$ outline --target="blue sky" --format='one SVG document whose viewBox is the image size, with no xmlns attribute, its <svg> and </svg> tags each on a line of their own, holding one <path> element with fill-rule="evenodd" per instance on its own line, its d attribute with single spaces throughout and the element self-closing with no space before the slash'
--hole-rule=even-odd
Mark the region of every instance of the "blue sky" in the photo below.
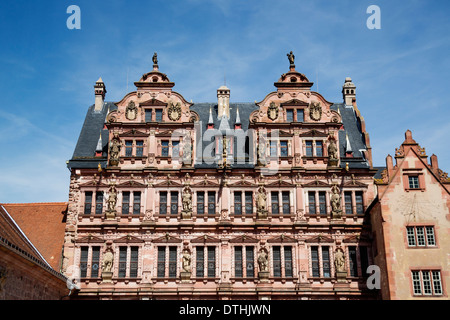
<svg viewBox="0 0 450 320">
<path fill-rule="evenodd" d="M 416 141 L 426 148 L 428 155 L 437 154 L 441 170 L 450 171 L 450 105 L 450 18 L 449 1 L 315 0 L 302 1 L 234 0 L 171 0 L 138 1 L 128 0 L 91 1 L 73 0 L 36 1 L 4 0 L 0 2 L 0 90 L 2 101 L 0 112 L 0 202 L 44 202 L 67 201 L 70 175 L 65 162 L 72 156 L 88 107 L 94 103 L 93 83 L 101 76 L 107 87 L 106 101 L 119 101 L 127 92 L 134 91 L 133 83 L 152 68 L 151 56 L 157 51 L 160 69 L 175 83 L 174 90 L 193 102 L 211 102 L 216 100 L 216 89 L 226 80 L 233 102 L 259 101 L 275 89 L 273 83 L 288 70 L 287 52 L 295 51 L 297 69 L 315 83 L 312 90 L 319 91 L 328 101 L 342 102 L 341 90 L 345 77 L 350 76 L 357 86 L 357 102 L 369 132 L 375 166 L 384 166 L 386 154 L 394 155 L 395 149 L 403 142 L 405 131 L 410 128 Z M 366 27 L 367 7 L 374 4 L 381 8 L 381 30 L 370 30 Z M 69 30 L 66 26 L 68 5 L 78 5 L 81 10 L 81 30 Z"/>
</svg>

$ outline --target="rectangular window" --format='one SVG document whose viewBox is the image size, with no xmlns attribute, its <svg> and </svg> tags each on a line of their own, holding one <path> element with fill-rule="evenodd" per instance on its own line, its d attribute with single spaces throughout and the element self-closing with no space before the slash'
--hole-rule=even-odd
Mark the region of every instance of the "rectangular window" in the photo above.
<svg viewBox="0 0 450 320">
<path fill-rule="evenodd" d="M 308 192 L 308 196 L 309 210 L 309 214 L 316 214 L 316 207 L 315 192 Z"/>
<path fill-rule="evenodd" d="M 418 246 L 425 246 L 425 240 L 424 227 L 416 227 L 417 238 L 417 242 Z"/>
<path fill-rule="evenodd" d="M 415 232 L 414 227 L 407 227 L 407 232 L 408 246 L 416 246 L 415 236 Z"/>
<path fill-rule="evenodd" d="M 277 246 L 274 246 L 273 249 L 273 267 L 274 277 L 281 277 L 281 247 Z"/>
<path fill-rule="evenodd" d="M 353 214 L 352 194 L 352 192 L 347 191 L 345 192 L 344 193 L 344 197 L 345 209 L 345 213 L 349 215 Z"/>
<path fill-rule="evenodd" d="M 273 157 L 277 157 L 277 142 L 275 141 L 270 141 L 270 156 Z"/>
<path fill-rule="evenodd" d="M 155 112 L 155 121 L 158 122 L 162 122 L 162 120 L 163 110 L 161 109 L 156 109 Z"/>
<path fill-rule="evenodd" d="M 94 247 L 92 247 L 92 252 L 91 271 L 91 278 L 97 278 L 99 277 L 100 261 L 100 247 L 96 246 Z"/>
<path fill-rule="evenodd" d="M 202 192 L 197 192 L 197 215 L 204 215 L 205 198 L 205 194 L 202 190 Z"/>
<path fill-rule="evenodd" d="M 253 278 L 254 276 L 254 247 L 246 247 L 246 277 L 249 278 Z"/>
<path fill-rule="evenodd" d="M 216 248 L 214 247 L 209 247 L 207 248 L 208 256 L 208 277 L 210 278 L 214 278 L 215 276 L 215 268 L 216 252 Z"/>
<path fill-rule="evenodd" d="M 164 247 L 158 247 L 157 267 L 157 277 L 160 278 L 164 278 L 165 276 L 165 266 L 166 248 Z"/>
<path fill-rule="evenodd" d="M 196 277 L 201 278 L 205 277 L 204 276 L 204 247 L 196 247 Z"/>
<path fill-rule="evenodd" d="M 161 141 L 161 156 L 164 157 L 169 157 L 169 141 L 164 140 L 166 141 Z"/>
<path fill-rule="evenodd" d="M 152 109 L 145 109 L 145 122 L 152 122 Z"/>
<path fill-rule="evenodd" d="M 418 271 L 412 271 L 413 288 L 415 296 L 416 295 L 420 295 L 422 294 L 421 285 L 420 272 Z"/>
<path fill-rule="evenodd" d="M 141 140 L 137 140 L 139 141 L 136 141 L 136 157 L 143 157 L 144 143 L 145 142 Z"/>
<path fill-rule="evenodd" d="M 130 210 L 130 192 L 123 192 L 122 195 L 122 214 L 124 215 L 128 215 Z"/>
<path fill-rule="evenodd" d="M 127 255 L 127 247 L 120 247 L 119 250 L 119 264 L 118 277 L 121 278 L 125 278 L 126 276 Z"/>
<path fill-rule="evenodd" d="M 288 191 L 283 191 L 282 194 L 282 204 L 283 214 L 285 215 L 289 215 L 290 213 L 290 192 Z"/>
<path fill-rule="evenodd" d="M 412 271 L 412 275 L 413 287 L 414 295 L 425 295 L 430 296 L 434 295 L 438 296 L 443 294 L 441 278 L 440 271 L 436 270 L 423 270 L 421 271 Z"/>
<path fill-rule="evenodd" d="M 306 148 L 306 156 L 308 157 L 312 157 L 313 155 L 313 142 L 311 141 L 307 141 L 305 142 Z"/>
<path fill-rule="evenodd" d="M 304 110 L 302 109 L 297 109 L 297 122 L 304 122 Z"/>
<path fill-rule="evenodd" d="M 321 141 L 316 141 L 316 157 L 322 157 L 323 155 L 323 142 Z"/>
<path fill-rule="evenodd" d="M 319 262 L 319 250 L 318 246 L 314 246 L 312 247 L 311 248 L 311 254 L 312 272 L 312 277 L 320 277 Z"/>
<path fill-rule="evenodd" d="M 96 192 L 96 206 L 95 213 L 98 214 L 102 214 L 103 212 L 103 192 Z"/>
<path fill-rule="evenodd" d="M 81 247 L 80 264 L 80 276 L 81 278 L 85 278 L 87 277 L 88 261 L 88 257 L 89 247 Z"/>
<path fill-rule="evenodd" d="M 235 277 L 238 278 L 242 278 L 243 276 L 243 255 L 242 248 L 241 246 L 237 246 L 236 248 L 235 246 Z"/>
<path fill-rule="evenodd" d="M 286 112 L 286 121 L 289 122 L 293 122 L 294 120 L 294 110 L 292 109 L 287 109 Z"/>
<path fill-rule="evenodd" d="M 234 192 L 234 214 L 237 215 L 242 215 L 242 192 Z"/>
<path fill-rule="evenodd" d="M 324 246 L 320 249 L 322 249 L 322 259 L 323 273 L 323 277 L 326 278 L 331 278 L 330 259 L 329 247 L 328 246 Z"/>
<path fill-rule="evenodd" d="M 359 216 L 360 215 L 364 214 L 363 195 L 363 192 L 357 191 L 359 192 L 355 192 L 355 196 L 356 212 Z"/>
<path fill-rule="evenodd" d="M 171 214 L 173 215 L 177 215 L 178 213 L 178 191 L 172 191 L 171 194 Z"/>
<path fill-rule="evenodd" d="M 125 141 L 125 156 L 128 157 L 132 157 L 133 146 L 133 142 L 131 141 Z"/>
<path fill-rule="evenodd" d="M 180 154 L 179 141 L 172 141 L 172 157 L 175 158 L 179 158 L 180 156 Z"/>
<path fill-rule="evenodd" d="M 355 277 L 359 276 L 358 275 L 357 268 L 357 262 L 356 247 L 352 246 L 348 248 L 349 255 L 350 269 L 350 276 Z"/>
<path fill-rule="evenodd" d="M 176 278 L 177 274 L 177 247 L 169 247 L 169 278 Z"/>
<path fill-rule="evenodd" d="M 288 157 L 288 141 L 280 141 L 280 156 L 283 157 Z"/>
<path fill-rule="evenodd" d="M 90 192 L 85 192 L 85 197 L 84 214 L 86 215 L 90 215 L 92 211 L 92 202 L 93 192 L 89 191 Z"/>
<path fill-rule="evenodd" d="M 326 192 L 322 191 L 320 191 L 319 194 L 319 212 L 321 215 L 325 215 L 327 214 L 326 209 Z"/>
<path fill-rule="evenodd" d="M 427 245 L 430 246 L 434 246 L 436 245 L 434 232 L 434 228 L 432 226 L 428 226 L 426 227 Z"/>
<path fill-rule="evenodd" d="M 367 277 L 367 271 L 369 264 L 368 248 L 365 246 L 360 246 L 359 249 L 360 249 L 360 253 L 361 269 L 363 277 Z"/>
<path fill-rule="evenodd" d="M 271 204 L 272 214 L 274 215 L 278 215 L 279 213 L 279 198 L 278 200 L 279 195 L 278 192 L 271 192 Z"/>
<path fill-rule="evenodd" d="M 131 249 L 130 258 L 130 278 L 136 278 L 138 274 L 138 254 L 139 252 L 138 247 L 133 246 L 133 247 L 129 248 Z"/>
<path fill-rule="evenodd" d="M 252 215 L 253 213 L 253 193 L 250 191 L 246 191 L 245 194 L 245 213 L 248 215 Z"/>
<path fill-rule="evenodd" d="M 292 247 L 288 246 L 290 247 L 284 247 L 284 257 L 285 273 L 285 277 L 293 277 L 293 270 L 292 251 Z"/>
<path fill-rule="evenodd" d="M 208 215 L 215 215 L 216 211 L 215 202 L 215 192 L 213 191 L 209 191 L 208 194 Z"/>
<path fill-rule="evenodd" d="M 408 181 L 409 179 L 409 188 L 412 189 L 419 189 L 419 177 L 417 176 L 409 176 Z"/>
<path fill-rule="evenodd" d="M 413 227 L 406 227 L 407 232 L 407 236 L 408 246 L 411 247 L 420 246 L 418 247 L 434 246 L 436 245 L 436 241 L 435 237 L 434 228 L 433 226 L 417 226 Z"/>
<path fill-rule="evenodd" d="M 139 215 L 141 212 L 141 192 L 134 192 L 133 195 L 133 214 Z"/>
<path fill-rule="evenodd" d="M 162 215 L 166 215 L 167 213 L 167 206 L 168 196 L 168 192 L 164 191 L 160 192 L 160 214 Z"/>
<path fill-rule="evenodd" d="M 443 294 L 442 289 L 442 285 L 441 280 L 440 271 L 432 271 L 433 287 L 435 296 L 436 295 L 441 295 Z"/>
</svg>

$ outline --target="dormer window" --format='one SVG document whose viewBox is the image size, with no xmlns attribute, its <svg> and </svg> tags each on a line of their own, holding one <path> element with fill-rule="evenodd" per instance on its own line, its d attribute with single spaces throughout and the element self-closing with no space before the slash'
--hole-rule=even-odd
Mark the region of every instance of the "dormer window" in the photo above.
<svg viewBox="0 0 450 320">
<path fill-rule="evenodd" d="M 155 112 L 155 121 L 158 122 L 162 122 L 162 120 L 163 110 L 161 109 L 156 109 Z"/>
<path fill-rule="evenodd" d="M 286 110 L 286 122 L 304 122 L 304 109 L 289 108 L 287 109 Z"/>
<path fill-rule="evenodd" d="M 133 143 L 132 141 L 126 141 L 125 144 L 125 156 L 128 157 L 132 157 Z"/>
</svg>

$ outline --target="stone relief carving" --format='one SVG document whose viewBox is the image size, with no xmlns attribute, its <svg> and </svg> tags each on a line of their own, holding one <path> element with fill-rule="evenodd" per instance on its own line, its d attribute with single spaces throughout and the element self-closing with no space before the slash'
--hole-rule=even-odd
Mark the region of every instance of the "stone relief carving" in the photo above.
<svg viewBox="0 0 450 320">
<path fill-rule="evenodd" d="M 108 211 L 113 212 L 117 211 L 115 209 L 117 202 L 117 191 L 114 185 L 112 186 L 111 186 L 109 190 L 108 205 Z"/>
<path fill-rule="evenodd" d="M 191 219 L 192 215 L 192 192 L 190 188 L 189 187 L 185 187 L 182 194 L 182 218 L 185 219 Z"/>
<path fill-rule="evenodd" d="M 322 116 L 322 108 L 319 102 L 311 102 L 309 106 L 310 112 L 310 118 L 315 121 L 320 121 L 320 120 Z"/>
<path fill-rule="evenodd" d="M 345 263 L 345 258 L 342 249 L 338 248 L 335 253 L 334 261 L 336 273 L 342 273 L 346 272 Z"/>
<path fill-rule="evenodd" d="M 114 256 L 111 249 L 107 249 L 103 256 L 102 267 L 102 272 L 105 273 L 111 273 L 112 271 Z"/>
<path fill-rule="evenodd" d="M 257 199 L 257 213 L 258 219 L 266 219 L 268 214 L 266 201 L 267 197 L 265 188 L 262 186 L 260 186 L 258 190 Z"/>
<path fill-rule="evenodd" d="M 340 191 L 337 185 L 333 185 L 331 189 L 332 194 L 331 195 L 330 199 L 332 210 L 332 217 L 335 218 L 341 218 L 342 214 L 341 206 L 341 202 Z"/>
<path fill-rule="evenodd" d="M 168 116 L 170 120 L 174 121 L 178 121 L 180 119 L 182 112 L 180 103 L 177 103 L 169 102 L 168 112 Z"/>
<path fill-rule="evenodd" d="M 268 118 L 272 120 L 273 121 L 277 119 L 278 118 L 279 110 L 278 106 L 273 102 L 272 102 L 269 107 L 267 113 L 268 114 Z"/>
<path fill-rule="evenodd" d="M 130 101 L 130 102 L 127 107 L 125 113 L 126 118 L 129 120 L 134 120 L 137 118 L 137 114 L 138 110 L 134 102 L 135 101 Z"/>
<path fill-rule="evenodd" d="M 190 273 L 191 271 L 191 255 L 189 249 L 185 248 L 183 251 L 182 260 L 182 266 L 183 272 Z"/>
<path fill-rule="evenodd" d="M 261 248 L 259 252 L 257 262 L 258 260 L 259 271 L 262 272 L 268 272 L 268 253 L 266 249 L 265 248 Z"/>
<path fill-rule="evenodd" d="M 109 161 L 111 166 L 117 166 L 119 163 L 119 158 L 121 146 L 120 140 L 116 134 L 112 140 L 111 139 L 110 146 L 110 161 Z"/>
</svg>

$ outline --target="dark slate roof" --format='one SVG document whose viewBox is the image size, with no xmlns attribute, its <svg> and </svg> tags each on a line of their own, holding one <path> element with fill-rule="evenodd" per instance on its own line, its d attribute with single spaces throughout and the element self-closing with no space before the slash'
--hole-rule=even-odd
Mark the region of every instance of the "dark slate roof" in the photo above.
<svg viewBox="0 0 450 320">
<path fill-rule="evenodd" d="M 344 129 L 339 131 L 339 143 L 341 163 L 341 167 L 345 167 L 346 163 L 349 163 L 349 168 L 371 168 L 368 162 L 365 158 L 361 150 L 366 150 L 366 146 L 363 133 L 362 134 L 360 123 L 357 117 L 353 106 L 347 106 L 343 103 L 336 103 L 331 106 L 331 110 L 335 110 L 340 112 Z M 347 143 L 347 135 L 351 148 L 353 157 L 346 157 Z"/>
<path fill-rule="evenodd" d="M 107 160 L 108 144 L 109 140 L 108 131 L 103 129 L 108 112 L 118 108 L 113 102 L 106 102 L 101 111 L 96 112 L 93 105 L 89 108 L 72 158 L 68 164 L 68 168 L 97 168 L 99 162 L 104 169 L 107 164 Z M 350 168 L 357 168 L 366 169 L 370 167 L 368 162 L 360 150 L 366 150 L 366 145 L 359 121 L 352 106 L 345 106 L 342 102 L 331 105 L 331 109 L 341 112 L 342 119 L 344 130 L 339 130 L 339 139 L 341 163 L 341 167 L 345 167 L 347 162 Z M 248 130 L 250 119 L 250 114 L 259 107 L 252 103 L 230 103 L 230 118 L 225 122 L 221 121 L 222 119 L 218 117 L 218 107 L 216 103 L 196 103 L 189 108 L 200 116 L 200 125 L 202 132 L 199 134 L 204 134 L 208 125 L 210 107 L 213 115 L 214 128 L 221 129 L 222 133 L 226 133 L 226 128 L 234 130 L 237 109 L 239 109 L 241 126 L 244 132 Z M 99 158 L 94 156 L 98 141 L 101 133 L 102 139 L 103 156 Z M 217 168 L 218 165 L 214 160 L 212 164 L 202 163 L 196 164 L 195 168 Z M 351 146 L 353 157 L 346 157 L 345 152 L 347 148 L 346 136 L 347 134 Z M 252 168 L 253 164 L 241 164 L 235 163 L 231 168 Z M 204 149 L 210 142 L 203 142 Z M 203 154 L 203 151 L 197 150 L 197 154 Z M 250 153 L 251 153 L 254 146 L 250 146 Z"/>
<path fill-rule="evenodd" d="M 107 161 L 107 150 L 109 139 L 108 130 L 104 129 L 106 117 L 109 111 L 116 110 L 117 106 L 111 102 L 105 102 L 105 103 L 101 111 L 94 111 L 94 104 L 88 110 L 73 156 L 68 165 L 69 168 L 97 168 L 99 162 L 104 167 L 106 167 Z M 95 152 L 99 139 L 101 133 L 102 139 L 103 156 L 100 158 L 95 158 Z"/>
<path fill-rule="evenodd" d="M 203 135 L 207 129 L 210 115 L 210 108 L 211 110 L 215 130 L 219 130 L 222 134 L 226 134 L 228 129 L 234 131 L 236 121 L 237 109 L 239 112 L 240 123 L 244 134 L 248 129 L 250 121 L 250 114 L 255 110 L 260 108 L 253 103 L 230 103 L 230 118 L 224 117 L 218 117 L 218 105 L 215 103 L 195 103 L 190 109 L 198 114 L 200 118 L 200 127 L 201 132 L 198 132 L 199 136 L 203 136 Z M 196 164 L 195 168 L 217 168 L 219 164 L 215 161 L 211 164 L 205 162 Z M 249 163 L 237 163 L 237 161 L 230 166 L 233 168 L 253 168 L 252 160 L 250 159 Z M 203 149 L 212 143 L 213 143 L 214 138 L 212 135 L 210 140 L 202 142 Z M 200 152 L 200 143 L 197 147 L 197 155 L 203 155 L 203 150 Z M 237 143 L 234 146 L 234 154 L 237 154 Z"/>
<path fill-rule="evenodd" d="M 382 172 L 387 168 L 385 167 L 375 167 L 373 168 L 377 170 L 377 171 L 375 175 L 374 174 L 374 179 L 382 179 Z"/>
</svg>

